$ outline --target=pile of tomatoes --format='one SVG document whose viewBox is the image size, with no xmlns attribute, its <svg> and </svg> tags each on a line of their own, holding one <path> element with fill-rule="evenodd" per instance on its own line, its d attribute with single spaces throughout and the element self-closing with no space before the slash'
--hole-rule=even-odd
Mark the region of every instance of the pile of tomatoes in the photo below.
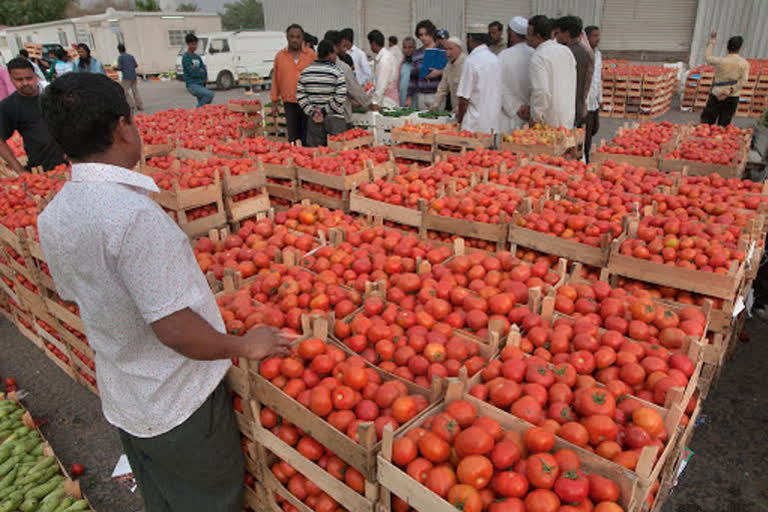
<svg viewBox="0 0 768 512">
<path fill-rule="evenodd" d="M 443 498 L 460 510 L 467 512 L 521 512 L 574 512 L 582 510 L 592 510 L 596 512 L 620 512 L 624 510 L 617 502 L 620 498 L 618 485 L 610 479 L 596 473 L 588 474 L 581 467 L 582 462 L 577 453 L 568 448 L 555 448 L 556 439 L 550 430 L 534 426 L 522 432 L 504 429 L 496 420 L 479 414 L 474 404 L 466 400 L 458 400 L 446 405 L 443 411 L 426 419 L 422 424 L 409 430 L 392 444 L 392 461 L 412 478 Z M 407 504 L 398 498 L 393 498 L 392 511 L 403 512 L 410 510 Z"/>
<path fill-rule="evenodd" d="M 395 379 L 387 380 L 376 370 L 367 366 L 360 356 L 347 356 L 342 350 L 317 338 L 310 338 L 299 342 L 288 357 L 273 357 L 262 361 L 259 367 L 259 374 L 341 432 L 358 441 L 358 426 L 364 421 L 373 421 L 378 440 L 382 438 L 384 426 L 389 425 L 395 430 L 412 419 L 429 405 L 426 396 L 410 392 L 404 383 Z"/>
<path fill-rule="evenodd" d="M 328 137 L 328 141 L 349 141 L 360 138 L 364 137 L 368 137 L 372 135 L 372 133 L 362 128 L 357 127 L 346 131 L 336 135 L 332 135 Z"/>
<path fill-rule="evenodd" d="M 641 124 L 635 128 L 623 130 L 617 135 L 607 144 L 598 147 L 595 151 L 600 152 L 616 154 L 623 154 L 641 156 L 652 156 L 657 155 L 663 145 L 671 141 L 677 132 L 677 126 L 667 121 L 663 121 L 659 123 L 649 121 Z"/>
<path fill-rule="evenodd" d="M 467 220 L 495 224 L 499 224 L 501 220 L 501 213 L 505 212 L 507 216 L 513 215 L 522 198 L 516 191 L 497 187 L 491 184 L 481 183 L 469 189 L 464 189 L 459 195 L 450 195 L 437 199 L 430 204 L 429 212 L 433 214 Z"/>
</svg>

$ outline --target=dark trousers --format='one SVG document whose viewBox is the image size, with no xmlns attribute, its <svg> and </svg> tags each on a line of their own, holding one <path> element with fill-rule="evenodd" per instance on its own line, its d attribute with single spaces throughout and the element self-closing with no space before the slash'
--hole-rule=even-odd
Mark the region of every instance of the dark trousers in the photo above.
<svg viewBox="0 0 768 512">
<path fill-rule="evenodd" d="M 119 429 L 119 435 L 143 499 L 145 512 L 242 512 L 244 460 L 230 396 L 222 383 L 216 389 L 193 415 L 180 425 L 168 432 L 152 438 L 137 438 Z"/>
<path fill-rule="evenodd" d="M 726 126 L 730 124 L 738 106 L 739 100 L 738 96 L 731 96 L 721 100 L 717 99 L 714 95 L 710 94 L 705 108 L 702 112 L 700 122 L 711 125 L 716 124 L 722 126 Z"/>
<path fill-rule="evenodd" d="M 312 147 L 323 146 L 327 145 L 327 136 L 341 133 L 346 130 L 346 122 L 342 117 L 330 116 L 325 116 L 323 122 L 318 123 L 309 118 L 307 132 L 307 146 Z"/>
<path fill-rule="evenodd" d="M 306 117 L 298 103 L 290 103 L 286 102 L 284 105 L 285 114 L 287 129 L 287 133 L 289 142 L 293 142 L 302 139 L 302 127 L 306 122 Z"/>
<path fill-rule="evenodd" d="M 585 128 L 584 151 L 586 163 L 589 163 L 589 159 L 593 136 L 596 135 L 599 130 L 600 119 L 599 116 L 599 110 L 592 111 L 588 111 L 585 120 Z"/>
</svg>

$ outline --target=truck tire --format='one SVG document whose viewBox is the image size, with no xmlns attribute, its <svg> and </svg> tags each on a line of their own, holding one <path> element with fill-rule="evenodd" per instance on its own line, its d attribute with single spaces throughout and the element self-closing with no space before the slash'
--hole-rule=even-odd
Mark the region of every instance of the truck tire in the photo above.
<svg viewBox="0 0 768 512">
<path fill-rule="evenodd" d="M 232 74 L 228 71 L 221 71 L 217 77 L 216 82 L 218 89 L 224 90 L 228 90 L 234 86 L 234 78 Z"/>
</svg>

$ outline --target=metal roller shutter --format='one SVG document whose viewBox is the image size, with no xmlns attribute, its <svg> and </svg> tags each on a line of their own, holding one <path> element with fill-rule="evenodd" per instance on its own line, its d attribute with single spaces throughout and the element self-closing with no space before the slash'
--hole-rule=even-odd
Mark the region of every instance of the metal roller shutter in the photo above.
<svg viewBox="0 0 768 512">
<path fill-rule="evenodd" d="M 364 3 L 363 11 L 364 21 L 363 35 L 361 33 L 361 44 L 364 37 L 367 37 L 368 32 L 375 29 L 380 30 L 386 38 L 393 35 L 397 36 L 400 42 L 405 36 L 412 35 L 412 28 L 411 13 L 411 4 L 410 0 L 389 0 L 385 2 L 380 2 L 368 1 Z"/>
<path fill-rule="evenodd" d="M 689 51 L 696 17 L 698 0 L 647 0 L 643 1 L 631 0 L 604 0 L 601 21 L 601 48 L 605 50 L 637 50 L 671 52 Z"/>
<path fill-rule="evenodd" d="M 448 31 L 451 36 L 457 36 L 463 39 L 463 29 L 462 22 L 464 15 L 464 0 L 412 0 L 412 11 L 413 29 L 420 20 L 426 19 L 430 19 L 438 29 L 444 29 Z"/>
<path fill-rule="evenodd" d="M 584 26 L 595 25 L 600 25 L 600 15 L 604 1 L 612 1 L 610 0 L 532 0 L 532 14 L 543 14 L 552 17 L 559 17 L 567 15 L 574 15 L 578 16 L 582 19 Z"/>
<path fill-rule="evenodd" d="M 465 26 L 478 23 L 487 24 L 493 21 L 499 21 L 506 27 L 510 19 L 515 16 L 523 16 L 527 18 L 533 14 L 531 10 L 531 0 L 466 0 L 466 5 Z"/>
</svg>

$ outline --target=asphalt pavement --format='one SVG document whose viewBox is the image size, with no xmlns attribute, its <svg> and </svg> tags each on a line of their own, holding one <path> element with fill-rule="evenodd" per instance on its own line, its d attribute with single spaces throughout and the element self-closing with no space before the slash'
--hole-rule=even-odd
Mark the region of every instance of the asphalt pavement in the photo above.
<svg viewBox="0 0 768 512">
<path fill-rule="evenodd" d="M 747 323 L 747 330 L 751 335 L 751 342 L 741 344 L 728 364 L 718 385 L 705 402 L 701 423 L 696 429 L 691 446 L 694 453 L 672 496 L 664 507 L 662 512 L 768 512 L 768 446 L 765 427 L 768 417 L 768 373 L 764 370 L 768 357 L 768 326 L 755 318 Z M 41 429 L 66 467 L 79 461 L 87 470 L 80 480 L 82 487 L 98 512 L 140 512 L 142 508 L 139 496 L 131 492 L 125 484 L 113 481 L 111 473 L 122 451 L 116 430 L 105 421 L 97 397 L 65 375 L 37 348 L 4 319 L 0 319 L 0 377 L 16 377 L 24 396 L 23 401 L 35 417 L 46 422 Z M 173 108 L 192 108 L 196 102 L 180 82 L 144 82 L 140 86 L 147 112 Z M 597 139 L 611 137 L 624 120 L 603 118 Z M 698 114 L 682 113 L 675 109 L 663 117 L 677 123 L 696 122 Z M 214 102 L 221 103 L 244 96 L 242 88 L 229 91 L 217 91 Z M 739 126 L 749 126 L 754 120 L 737 119 Z M 267 102 L 268 93 L 261 92 L 256 96 Z"/>
</svg>

